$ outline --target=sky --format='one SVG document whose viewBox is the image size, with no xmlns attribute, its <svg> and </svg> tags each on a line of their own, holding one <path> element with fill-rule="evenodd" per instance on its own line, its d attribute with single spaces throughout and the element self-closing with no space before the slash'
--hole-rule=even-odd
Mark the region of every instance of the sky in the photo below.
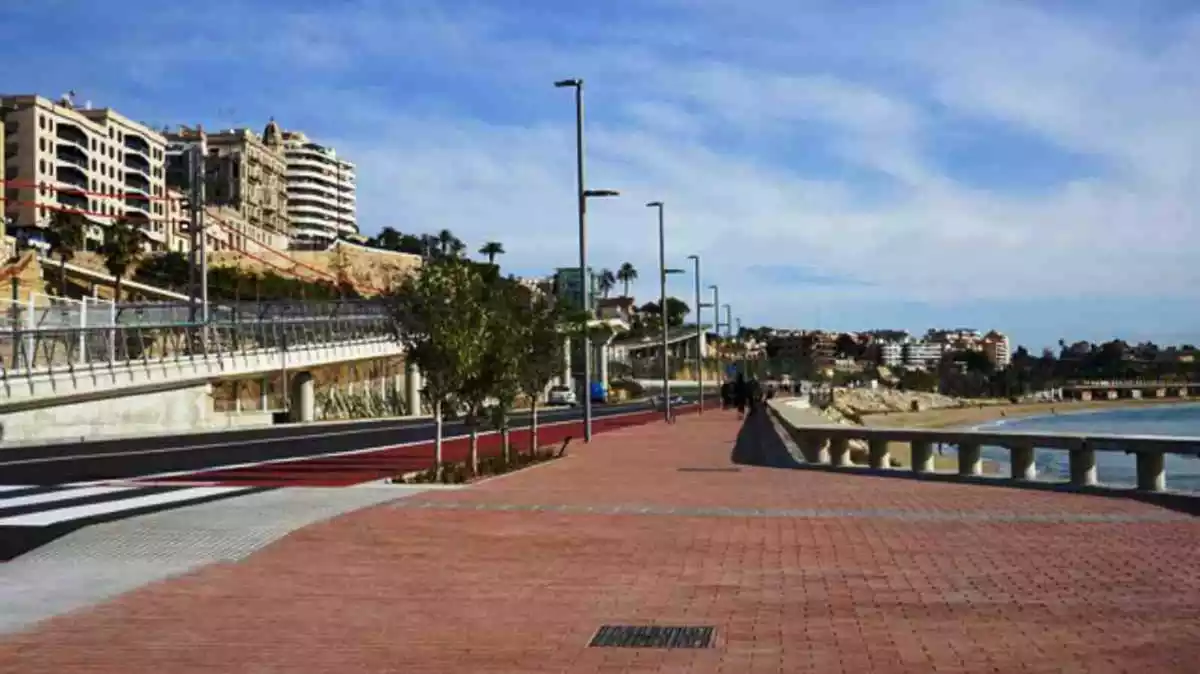
<svg viewBox="0 0 1200 674">
<path fill-rule="evenodd" d="M 646 201 L 665 201 L 667 266 L 690 268 L 687 255 L 700 255 L 703 286 L 716 285 L 745 325 L 846 330 L 946 327 L 998 328 L 1035 350 L 1063 339 L 1200 342 L 1200 5 L 1188 0 L 992 1 L 918 0 L 618 0 L 584 4 L 549 0 L 258 0 L 193 3 L 0 0 L 0 38 L 7 56 L 0 91 L 58 96 L 66 91 L 154 125 L 263 126 L 269 118 L 332 146 L 358 166 L 360 227 L 368 235 L 387 225 L 412 234 L 450 228 L 474 250 L 490 239 L 504 243 L 503 269 L 524 276 L 578 264 L 573 97 L 552 82 L 577 77 L 585 80 L 587 186 L 621 191 L 620 198 L 591 201 L 588 214 L 590 262 L 598 270 L 631 262 L 641 273 L 632 293 L 641 301 L 657 299 L 657 220 Z M 669 292 L 692 303 L 694 277 L 671 275 Z"/>
</svg>

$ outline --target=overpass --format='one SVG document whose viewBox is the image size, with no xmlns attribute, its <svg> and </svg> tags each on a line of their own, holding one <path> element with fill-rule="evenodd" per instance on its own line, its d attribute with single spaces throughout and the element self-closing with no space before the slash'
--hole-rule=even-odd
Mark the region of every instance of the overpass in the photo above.
<svg viewBox="0 0 1200 674">
<path fill-rule="evenodd" d="M 298 303 L 214 303 L 208 323 L 190 321 L 188 306 L 162 304 L 107 308 L 110 319 L 96 324 L 90 310 L 66 311 L 53 319 L 33 323 L 14 305 L 0 328 L 0 441 L 90 436 L 118 423 L 125 430 L 156 430 L 168 432 L 218 427 L 232 423 L 266 424 L 272 421 L 266 413 L 235 420 L 222 418 L 213 407 L 212 382 L 279 376 L 290 388 L 288 413 L 294 421 L 312 421 L 315 416 L 315 393 L 311 370 L 325 365 L 403 356 L 383 304 L 366 301 Z M 411 412 L 419 408 L 417 374 L 409 370 L 404 377 L 405 398 Z"/>
</svg>

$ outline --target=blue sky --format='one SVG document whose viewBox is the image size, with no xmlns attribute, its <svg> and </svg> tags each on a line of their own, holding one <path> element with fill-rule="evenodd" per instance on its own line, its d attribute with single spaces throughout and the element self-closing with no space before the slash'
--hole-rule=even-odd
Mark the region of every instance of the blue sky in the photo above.
<svg viewBox="0 0 1200 674">
<path fill-rule="evenodd" d="M 615 268 L 627 260 L 643 271 L 634 294 L 653 295 L 657 240 L 650 200 L 666 201 L 669 264 L 683 267 L 690 253 L 702 255 L 706 284 L 716 282 L 745 324 L 848 329 L 971 325 L 1004 330 L 1036 349 L 1062 338 L 1200 341 L 1200 68 L 1200 7 L 1186 0 L 1013 2 L 781 0 L 650 0 L 609 2 L 373 0 L 215 1 L 192 5 L 126 0 L 119 6 L 82 0 L 42 0 L 0 7 L 0 37 L 17 68 L 6 68 L 0 90 L 56 96 L 67 90 L 152 124 L 263 125 L 269 116 L 337 147 L 360 167 L 360 219 L 368 234 L 387 224 L 412 233 L 450 228 L 475 247 L 492 238 L 506 244 L 505 268 L 530 275 L 575 262 L 573 110 L 569 93 L 550 86 L 555 79 L 580 76 L 586 80 L 589 185 L 619 189 L 624 196 L 592 205 L 590 242 L 594 266 Z M 672 277 L 673 292 L 690 299 L 692 279 Z"/>
</svg>

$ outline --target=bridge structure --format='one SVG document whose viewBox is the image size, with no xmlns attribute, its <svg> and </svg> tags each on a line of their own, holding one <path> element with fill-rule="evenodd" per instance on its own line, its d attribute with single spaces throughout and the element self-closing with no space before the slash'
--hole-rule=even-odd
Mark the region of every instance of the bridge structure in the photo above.
<svg viewBox="0 0 1200 674">
<path fill-rule="evenodd" d="M 1085 380 L 1066 384 L 1061 387 L 1063 398 L 1077 400 L 1112 399 L 1127 398 L 1131 399 L 1154 398 L 1188 398 L 1200 395 L 1200 382 L 1149 380 Z"/>
<path fill-rule="evenodd" d="M 311 371 L 324 366 L 404 356 L 382 303 L 368 301 L 332 301 L 328 302 L 212 303 L 207 322 L 196 319 L 192 307 L 181 303 L 60 305 L 32 310 L 20 302 L 9 305 L 0 326 L 0 420 L 3 442 L 86 437 L 111 430 L 169 432 L 271 423 L 274 415 L 261 407 L 258 414 L 228 418 L 216 413 L 213 403 L 213 384 L 277 377 L 284 389 L 285 411 L 291 421 L 315 420 L 315 387 Z M 409 366 L 389 385 L 402 390 L 408 413 L 419 413 L 420 374 Z"/>
</svg>

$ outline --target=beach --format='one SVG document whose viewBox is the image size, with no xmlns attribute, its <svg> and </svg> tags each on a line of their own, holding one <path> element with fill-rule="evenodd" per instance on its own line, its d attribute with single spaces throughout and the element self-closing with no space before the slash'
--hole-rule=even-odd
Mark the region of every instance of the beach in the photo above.
<svg viewBox="0 0 1200 674">
<path fill-rule="evenodd" d="M 1065 414 L 1089 411 L 1111 410 L 1158 405 L 1185 404 L 1195 400 L 1183 398 L 1137 399 L 1051 402 L 929 409 L 918 412 L 895 412 L 866 414 L 862 415 L 863 425 L 868 427 L 935 428 L 973 427 L 1002 419 L 1010 419 L 1057 414 Z"/>
</svg>

